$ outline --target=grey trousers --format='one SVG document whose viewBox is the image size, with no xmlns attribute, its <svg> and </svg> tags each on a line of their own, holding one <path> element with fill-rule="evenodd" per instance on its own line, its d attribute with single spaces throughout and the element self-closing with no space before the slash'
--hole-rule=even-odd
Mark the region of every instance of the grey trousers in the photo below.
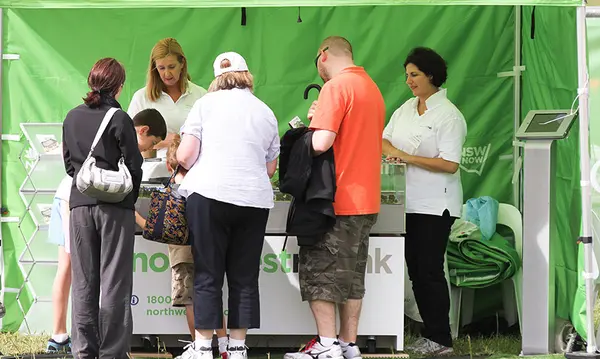
<svg viewBox="0 0 600 359">
<path fill-rule="evenodd" d="M 70 215 L 70 241 L 72 276 L 72 352 L 75 359 L 97 358 L 102 359 L 126 359 L 131 349 L 132 324 L 131 301 L 133 278 L 132 272 L 135 228 L 134 211 L 110 205 L 75 207 Z"/>
</svg>

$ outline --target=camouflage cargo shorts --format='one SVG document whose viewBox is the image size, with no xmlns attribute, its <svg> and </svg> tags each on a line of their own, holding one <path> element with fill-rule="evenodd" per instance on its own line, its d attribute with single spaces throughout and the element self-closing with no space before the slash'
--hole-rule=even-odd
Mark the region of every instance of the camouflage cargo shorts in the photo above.
<svg viewBox="0 0 600 359">
<path fill-rule="evenodd" d="M 194 288 L 194 265 L 191 263 L 180 263 L 172 267 L 172 306 L 177 307 L 181 307 L 193 304 Z"/>
<path fill-rule="evenodd" d="M 365 275 L 367 263 L 370 231 L 377 219 L 377 214 L 370 215 L 338 216 L 335 226 L 326 234 L 322 240 L 313 246 L 304 246 L 299 249 L 299 278 L 301 295 L 303 301 L 321 300 L 338 303 L 344 303 L 349 299 L 363 299 L 365 292 Z"/>
</svg>

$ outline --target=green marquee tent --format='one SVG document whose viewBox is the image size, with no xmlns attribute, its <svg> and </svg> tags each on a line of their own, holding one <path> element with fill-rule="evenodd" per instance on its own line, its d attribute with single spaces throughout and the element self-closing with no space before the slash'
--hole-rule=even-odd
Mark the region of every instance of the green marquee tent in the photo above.
<svg viewBox="0 0 600 359">
<path fill-rule="evenodd" d="M 282 134 L 292 116 L 305 114 L 311 101 L 301 98 L 305 87 L 320 80 L 314 68 L 315 50 L 324 37 L 335 34 L 347 37 L 353 44 L 356 62 L 366 68 L 383 91 L 389 116 L 411 95 L 404 83 L 403 61 L 410 48 L 422 45 L 432 47 L 442 54 L 449 64 L 448 95 L 464 114 L 468 125 L 468 134 L 461 165 L 465 199 L 486 195 L 520 207 L 521 180 L 513 174 L 521 152 L 513 142 L 515 130 L 526 113 L 533 109 L 570 108 L 580 88 L 586 87 L 585 6 L 577 0 L 178 0 L 0 0 L 1 42 L 1 109 L 2 147 L 1 166 L 3 219 L 0 234 L 2 238 L 2 297 L 8 311 L 1 324 L 4 331 L 22 330 L 35 303 L 50 299 L 37 296 L 26 283 L 38 280 L 43 292 L 50 293 L 51 283 L 40 272 L 53 272 L 30 264 L 35 254 L 30 243 L 43 245 L 31 212 L 33 200 L 20 193 L 21 187 L 32 186 L 30 173 L 38 162 L 28 157 L 29 145 L 21 130 L 22 123 L 61 123 L 67 111 L 78 104 L 86 90 L 87 73 L 98 57 L 113 56 L 124 63 L 128 77 L 121 101 L 125 109 L 134 91 L 143 87 L 150 49 L 157 40 L 169 36 L 177 38 L 186 52 L 193 81 L 206 88 L 212 79 L 211 63 L 218 53 L 232 49 L 244 54 L 255 76 L 256 94 L 272 108 L 279 120 Z M 580 173 L 589 176 L 587 91 L 579 97 L 581 123 L 572 129 L 570 137 L 558 144 L 559 160 L 557 166 L 557 212 L 569 214 L 555 217 L 552 233 L 552 261 L 556 276 L 556 316 L 572 321 L 579 333 L 586 336 L 585 313 L 589 311 L 577 297 L 579 278 L 577 264 L 579 248 L 575 241 L 580 235 L 589 237 L 589 192 L 580 186 Z M 241 7 L 247 8 L 245 25 L 241 21 Z M 45 261 L 37 260 L 41 265 L 54 263 L 51 258 Z"/>
</svg>

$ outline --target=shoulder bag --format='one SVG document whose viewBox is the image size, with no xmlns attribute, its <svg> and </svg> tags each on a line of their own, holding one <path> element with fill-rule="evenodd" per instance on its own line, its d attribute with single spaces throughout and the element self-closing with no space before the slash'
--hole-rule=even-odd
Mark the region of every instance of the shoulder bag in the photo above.
<svg viewBox="0 0 600 359">
<path fill-rule="evenodd" d="M 186 216 L 185 217 L 186 204 L 186 200 L 174 187 L 174 179 L 179 169 L 178 165 L 165 187 L 157 190 L 152 191 L 150 199 L 150 206 L 146 221 L 146 225 L 143 230 L 142 237 L 148 240 L 160 243 L 175 245 L 190 245 L 189 234 Z"/>
<path fill-rule="evenodd" d="M 133 183 L 131 175 L 128 169 L 124 163 L 124 159 L 122 155 L 118 162 L 118 170 L 114 171 L 103 169 L 96 166 L 96 160 L 93 154 L 95 147 L 105 131 L 114 114 L 119 109 L 115 108 L 110 108 L 104 117 L 102 122 L 95 137 L 89 153 L 76 177 L 76 186 L 81 193 L 101 201 L 109 203 L 117 203 L 122 201 L 133 190 Z"/>
</svg>

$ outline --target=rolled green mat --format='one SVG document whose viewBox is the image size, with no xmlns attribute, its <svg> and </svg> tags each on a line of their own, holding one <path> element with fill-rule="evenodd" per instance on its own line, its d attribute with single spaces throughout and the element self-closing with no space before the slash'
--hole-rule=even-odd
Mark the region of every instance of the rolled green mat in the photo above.
<svg viewBox="0 0 600 359">
<path fill-rule="evenodd" d="M 459 287 L 474 288 L 485 288 L 504 281 L 514 275 L 520 267 L 521 263 L 517 252 L 507 240 L 497 233 L 490 239 L 486 241 L 479 239 L 482 237 L 474 231 L 472 234 L 463 238 L 455 239 L 449 241 L 447 249 L 447 257 L 450 281 L 454 285 Z"/>
</svg>

